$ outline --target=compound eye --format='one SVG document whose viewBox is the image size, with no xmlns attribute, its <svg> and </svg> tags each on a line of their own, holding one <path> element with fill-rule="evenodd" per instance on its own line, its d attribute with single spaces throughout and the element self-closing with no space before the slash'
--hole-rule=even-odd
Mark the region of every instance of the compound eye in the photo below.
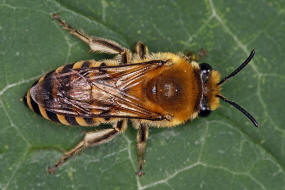
<svg viewBox="0 0 285 190">
<path fill-rule="evenodd" d="M 202 64 L 199 64 L 200 69 L 202 73 L 211 73 L 209 72 L 213 69 L 212 68 L 209 64 L 205 63 L 200 63 Z"/>
<path fill-rule="evenodd" d="M 206 117 L 210 115 L 211 111 L 209 107 L 200 107 L 199 116 L 202 117 Z"/>
</svg>

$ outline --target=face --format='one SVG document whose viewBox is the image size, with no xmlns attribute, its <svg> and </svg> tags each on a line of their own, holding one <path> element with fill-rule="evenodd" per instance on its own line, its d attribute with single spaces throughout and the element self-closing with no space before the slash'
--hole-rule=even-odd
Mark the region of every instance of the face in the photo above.
<svg viewBox="0 0 285 190">
<path fill-rule="evenodd" d="M 200 69 L 200 74 L 202 90 L 200 102 L 199 109 L 199 116 L 201 117 L 205 117 L 209 116 L 211 112 L 210 103 L 210 99 L 209 95 L 211 92 L 210 80 L 212 71 L 212 67 L 208 64 L 206 63 L 202 63 L 199 65 Z"/>
</svg>

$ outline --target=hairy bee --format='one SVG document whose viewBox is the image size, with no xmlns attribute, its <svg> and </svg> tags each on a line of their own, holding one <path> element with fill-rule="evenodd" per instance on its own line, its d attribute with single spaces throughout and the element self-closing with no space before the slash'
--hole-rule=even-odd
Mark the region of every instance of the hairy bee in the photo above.
<svg viewBox="0 0 285 190">
<path fill-rule="evenodd" d="M 48 172 L 54 173 L 56 168 L 82 149 L 92 146 L 108 142 L 127 129 L 127 122 L 129 118 L 137 130 L 137 143 L 139 176 L 143 175 L 144 153 L 148 136 L 149 126 L 164 127 L 173 127 L 200 116 L 206 116 L 219 107 L 219 98 L 229 103 L 246 115 L 257 128 L 258 123 L 245 109 L 220 94 L 220 87 L 226 80 L 235 75 L 247 65 L 254 56 L 254 49 L 242 65 L 224 79 L 220 80 L 220 74 L 205 63 L 198 64 L 197 60 L 179 54 L 167 53 L 149 53 L 147 47 L 141 42 L 137 43 L 134 53 L 114 42 L 103 38 L 91 37 L 71 27 L 59 18 L 58 14 L 52 15 L 63 28 L 89 45 L 92 52 L 97 52 L 117 55 L 114 59 L 98 61 L 92 60 L 78 62 L 60 67 L 44 75 L 28 90 L 24 101 L 30 109 L 47 119 L 67 125 L 96 126 L 102 123 L 110 123 L 113 128 L 97 130 L 86 133 L 84 138 L 72 149 L 65 154 Z"/>
</svg>

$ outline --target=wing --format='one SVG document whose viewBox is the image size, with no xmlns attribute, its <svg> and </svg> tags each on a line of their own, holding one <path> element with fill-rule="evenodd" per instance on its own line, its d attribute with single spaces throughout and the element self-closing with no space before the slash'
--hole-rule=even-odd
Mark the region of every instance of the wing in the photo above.
<svg viewBox="0 0 285 190">
<path fill-rule="evenodd" d="M 30 92 L 33 100 L 45 109 L 56 114 L 60 114 L 71 115 L 77 117 L 93 118 L 97 117 L 110 118 L 132 118 L 152 120 L 162 120 L 166 118 L 161 114 L 154 112 L 146 108 L 141 100 L 134 96 L 132 96 L 127 93 L 128 89 L 141 83 L 145 74 L 162 66 L 166 62 L 162 61 L 151 61 L 147 62 L 117 66 L 107 66 L 101 62 L 101 66 L 84 68 L 74 68 L 73 64 L 67 65 L 60 69 L 53 71 L 42 77 L 36 85 L 31 88 Z"/>
</svg>

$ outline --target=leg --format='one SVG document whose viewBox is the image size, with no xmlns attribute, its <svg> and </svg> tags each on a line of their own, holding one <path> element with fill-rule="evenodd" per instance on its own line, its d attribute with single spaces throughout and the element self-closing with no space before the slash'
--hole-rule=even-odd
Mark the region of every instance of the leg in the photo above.
<svg viewBox="0 0 285 190">
<path fill-rule="evenodd" d="M 124 52 L 123 52 L 118 55 L 117 55 L 115 59 L 118 60 L 118 61 L 120 65 L 124 64 L 129 63 L 132 57 L 132 56 L 131 52 L 127 49 L 124 49 Z"/>
<path fill-rule="evenodd" d="M 149 52 L 147 46 L 142 43 L 143 42 L 138 42 L 135 46 L 135 53 L 137 53 L 141 59 L 143 59 L 147 56 Z"/>
<path fill-rule="evenodd" d="M 58 21 L 61 26 L 63 26 L 64 29 L 68 31 L 73 35 L 80 39 L 86 43 L 90 46 L 92 52 L 100 52 L 110 54 L 121 54 L 125 53 L 126 49 L 122 47 L 117 43 L 107 39 L 95 37 L 91 37 L 86 34 L 75 29 L 70 26 L 60 18 L 58 14 L 54 13 L 56 14 L 53 14 L 53 18 Z"/>
<path fill-rule="evenodd" d="M 114 128 L 108 129 L 104 129 L 86 133 L 83 139 L 73 148 L 69 151 L 65 153 L 65 154 L 53 167 L 49 168 L 48 172 L 51 174 L 55 173 L 56 168 L 63 164 L 64 162 L 85 148 L 101 144 L 108 142 L 118 135 L 119 134 L 125 131 L 127 127 L 127 120 L 125 119 L 121 120 L 114 124 Z"/>
<path fill-rule="evenodd" d="M 139 128 L 138 129 L 137 137 L 136 138 L 137 142 L 137 146 L 138 162 L 139 171 L 137 173 L 138 176 L 142 176 L 144 174 L 143 172 L 144 154 L 146 146 L 146 144 L 148 136 L 148 129 L 149 127 L 144 124 L 140 124 Z"/>
<path fill-rule="evenodd" d="M 206 49 L 202 48 L 198 53 L 197 55 L 190 51 L 186 51 L 184 54 L 187 58 L 189 61 L 198 61 L 203 57 L 207 56 L 207 52 L 208 53 Z"/>
</svg>

